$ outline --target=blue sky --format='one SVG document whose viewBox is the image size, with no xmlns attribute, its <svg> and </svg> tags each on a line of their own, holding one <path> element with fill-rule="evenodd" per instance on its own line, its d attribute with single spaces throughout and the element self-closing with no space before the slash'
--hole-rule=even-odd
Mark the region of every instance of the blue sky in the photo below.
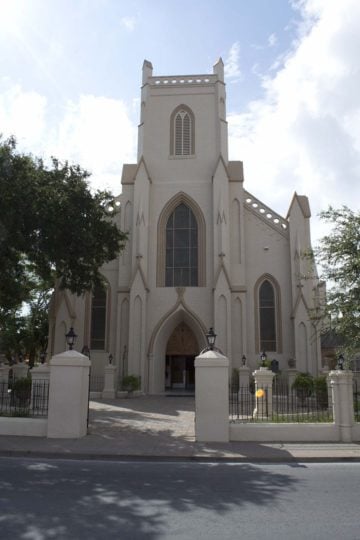
<svg viewBox="0 0 360 540">
<path fill-rule="evenodd" d="M 175 2 L 171 0 L 0 0 L 0 132 L 17 136 L 20 149 L 46 158 L 51 155 L 79 163 L 93 173 L 91 181 L 94 187 L 109 187 L 116 195 L 119 191 L 122 163 L 135 161 L 141 67 L 145 57 L 152 61 L 155 75 L 166 75 L 210 73 L 217 58 L 221 56 L 225 62 L 230 158 L 244 160 L 246 189 L 284 216 L 294 191 L 309 195 L 314 217 L 313 229 L 315 239 L 323 232 L 315 215 L 330 203 L 336 205 L 347 204 L 355 210 L 359 208 L 360 188 L 360 94 L 359 52 L 360 48 L 360 2 L 356 0 L 240 0 Z"/>
</svg>

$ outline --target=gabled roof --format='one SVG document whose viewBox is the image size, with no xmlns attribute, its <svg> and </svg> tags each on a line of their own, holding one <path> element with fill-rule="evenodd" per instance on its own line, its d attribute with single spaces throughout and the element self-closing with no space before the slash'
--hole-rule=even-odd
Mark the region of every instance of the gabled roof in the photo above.
<svg viewBox="0 0 360 540">
<path fill-rule="evenodd" d="M 292 200 L 290 204 L 286 219 L 288 219 L 291 212 L 291 210 L 295 201 L 297 202 L 301 210 L 304 217 L 305 218 L 310 218 L 311 216 L 311 212 L 308 197 L 303 195 L 299 195 L 295 192 L 293 196 Z"/>
<path fill-rule="evenodd" d="M 151 183 L 151 178 L 145 161 L 143 157 L 143 155 L 137 164 L 124 164 L 123 166 L 121 184 L 133 184 L 140 168 L 142 164 L 143 165 L 147 176 L 150 183 Z"/>
<path fill-rule="evenodd" d="M 344 337 L 336 333 L 334 329 L 330 329 L 321 335 L 321 348 L 335 348 L 343 346 L 345 342 Z"/>
<path fill-rule="evenodd" d="M 278 214 L 272 210 L 258 199 L 248 192 L 244 190 L 244 208 L 254 214 L 258 218 L 278 232 L 286 238 L 288 238 L 288 221 Z"/>
</svg>

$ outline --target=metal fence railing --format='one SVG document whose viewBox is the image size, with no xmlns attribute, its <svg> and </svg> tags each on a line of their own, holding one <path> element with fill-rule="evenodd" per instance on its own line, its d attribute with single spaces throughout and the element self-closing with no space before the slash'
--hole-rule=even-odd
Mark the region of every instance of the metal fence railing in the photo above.
<svg viewBox="0 0 360 540">
<path fill-rule="evenodd" d="M 330 395 L 326 386 L 323 388 L 315 388 L 311 391 L 291 388 L 285 383 L 281 381 L 275 381 L 273 386 L 272 407 L 272 422 L 333 422 L 333 409 Z"/>
<path fill-rule="evenodd" d="M 307 392 L 301 392 L 290 388 L 286 381 L 275 381 L 272 387 L 272 397 L 267 388 L 257 388 L 257 390 L 250 386 L 230 387 L 229 396 L 229 408 L 230 420 L 234 422 L 277 422 L 282 423 L 329 422 L 333 422 L 333 410 L 331 400 L 326 390 Z"/>
<path fill-rule="evenodd" d="M 32 382 L 29 378 L 29 383 L 16 384 L 16 380 L 10 384 L 7 382 L 0 382 L 0 416 L 26 417 L 46 417 L 48 413 L 49 389 L 49 380 L 36 380 Z"/>
<path fill-rule="evenodd" d="M 230 419 L 233 421 L 238 421 L 249 422 L 253 421 L 253 414 L 255 407 L 255 393 L 254 389 L 249 387 L 248 385 L 239 387 L 231 385 L 229 389 L 229 397 Z"/>
<path fill-rule="evenodd" d="M 97 375 L 90 373 L 90 377 L 89 388 L 90 392 L 102 392 L 104 388 L 104 375 Z"/>
</svg>

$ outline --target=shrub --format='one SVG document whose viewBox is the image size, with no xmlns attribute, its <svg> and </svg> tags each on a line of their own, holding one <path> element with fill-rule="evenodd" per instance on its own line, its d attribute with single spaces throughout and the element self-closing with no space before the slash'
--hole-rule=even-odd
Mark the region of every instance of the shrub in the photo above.
<svg viewBox="0 0 360 540">
<path fill-rule="evenodd" d="M 269 359 L 265 359 L 267 360 L 260 360 L 259 363 L 259 367 L 264 367 L 268 369 L 271 369 L 272 363 L 273 362 Z"/>
<path fill-rule="evenodd" d="M 14 381 L 12 388 L 12 390 L 15 402 L 15 405 L 21 409 L 25 409 L 29 407 L 30 403 L 31 393 L 31 377 L 24 377 L 26 378 L 21 378 Z"/>
<path fill-rule="evenodd" d="M 123 378 L 122 383 L 122 388 L 127 391 L 130 392 L 136 391 L 140 389 L 141 385 L 141 380 L 139 376 L 132 375 L 128 375 Z"/>
<path fill-rule="evenodd" d="M 318 376 L 313 379 L 314 389 L 318 406 L 322 408 L 326 408 L 328 405 L 328 390 L 327 386 L 326 377 L 324 376 Z"/>
<path fill-rule="evenodd" d="M 311 374 L 307 373 L 298 373 L 295 378 L 294 382 L 291 388 L 296 391 L 297 396 L 302 400 L 304 400 L 312 394 L 314 390 L 314 380 Z"/>
</svg>

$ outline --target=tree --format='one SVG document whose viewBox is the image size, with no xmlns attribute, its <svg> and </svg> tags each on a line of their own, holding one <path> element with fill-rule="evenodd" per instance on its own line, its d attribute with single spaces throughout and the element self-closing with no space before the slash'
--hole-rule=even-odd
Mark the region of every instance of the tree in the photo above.
<svg viewBox="0 0 360 540">
<path fill-rule="evenodd" d="M 317 257 L 322 266 L 324 278 L 327 280 L 329 287 L 327 295 L 327 309 L 331 326 L 344 340 L 346 349 L 350 353 L 360 349 L 360 212 L 356 213 L 344 206 L 340 209 L 335 209 L 331 207 L 321 213 L 320 218 L 333 225 L 331 232 L 322 238 L 316 252 Z"/>
<path fill-rule="evenodd" d="M 5 322 L 19 317 L 19 310 L 24 303 L 39 307 L 39 298 L 57 285 L 79 295 L 101 283 L 100 266 L 114 259 L 124 246 L 127 235 L 120 231 L 112 218 L 115 212 L 114 198 L 108 191 L 92 192 L 88 184 L 89 173 L 78 166 L 60 162 L 53 157 L 50 167 L 45 166 L 42 160 L 16 152 L 16 141 L 12 138 L 4 141 L 0 140 L 0 267 L 1 271 L 0 288 L 0 327 L 4 332 Z"/>
</svg>

